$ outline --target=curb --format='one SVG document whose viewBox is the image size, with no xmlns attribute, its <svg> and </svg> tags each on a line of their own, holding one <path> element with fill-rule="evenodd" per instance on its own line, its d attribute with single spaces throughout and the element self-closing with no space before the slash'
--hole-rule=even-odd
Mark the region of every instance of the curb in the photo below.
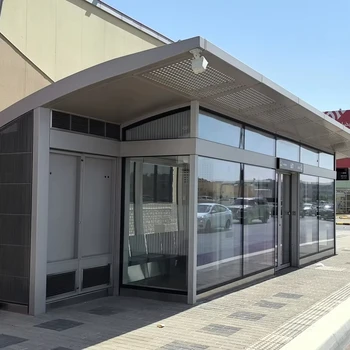
<svg viewBox="0 0 350 350">
<path fill-rule="evenodd" d="M 350 223 L 340 223 L 336 222 L 336 225 L 350 225 Z"/>
<path fill-rule="evenodd" d="M 282 348 L 282 350 L 309 349 L 307 350 L 334 350 L 339 349 L 348 344 L 344 344 L 350 334 L 350 319 L 349 315 L 350 305 L 350 297 L 347 300 L 341 303 L 326 315 L 312 325 Z"/>
</svg>

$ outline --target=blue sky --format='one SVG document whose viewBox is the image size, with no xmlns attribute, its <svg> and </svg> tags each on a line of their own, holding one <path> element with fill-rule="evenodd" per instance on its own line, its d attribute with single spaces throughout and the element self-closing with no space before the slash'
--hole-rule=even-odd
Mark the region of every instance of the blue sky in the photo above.
<svg viewBox="0 0 350 350">
<path fill-rule="evenodd" d="M 210 41 L 307 102 L 321 110 L 350 109 L 350 27 L 348 23 L 350 16 L 350 0 L 220 0 L 213 1 L 205 0 L 150 1 L 132 0 L 104 0 L 109 4 L 146 25 L 176 41 L 199 35 Z"/>
</svg>

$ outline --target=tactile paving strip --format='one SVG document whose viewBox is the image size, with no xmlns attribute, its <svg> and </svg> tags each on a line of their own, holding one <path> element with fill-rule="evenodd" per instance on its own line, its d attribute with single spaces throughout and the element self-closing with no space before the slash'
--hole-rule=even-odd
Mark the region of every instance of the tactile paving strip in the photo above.
<svg viewBox="0 0 350 350">
<path fill-rule="evenodd" d="M 310 326 L 341 303 L 350 297 L 350 283 L 345 286 L 321 301 L 315 304 L 310 308 L 284 324 L 280 327 L 248 348 L 248 350 L 276 350 L 280 349 L 298 335 L 304 331 Z"/>
</svg>

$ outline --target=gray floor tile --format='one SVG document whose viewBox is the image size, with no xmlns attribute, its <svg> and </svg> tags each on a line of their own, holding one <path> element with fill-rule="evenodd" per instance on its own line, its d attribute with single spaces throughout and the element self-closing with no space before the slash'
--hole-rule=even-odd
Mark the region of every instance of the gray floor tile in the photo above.
<svg viewBox="0 0 350 350">
<path fill-rule="evenodd" d="M 0 334 L 0 348 L 5 348 L 5 347 L 21 343 L 28 340 L 23 338 L 12 336 L 4 334 Z"/>
<path fill-rule="evenodd" d="M 229 336 L 239 331 L 241 328 L 229 326 L 218 324 L 208 324 L 210 325 L 204 327 L 199 330 L 201 332 L 208 333 L 220 336 Z"/>
<path fill-rule="evenodd" d="M 117 314 L 125 311 L 125 310 L 117 308 L 115 308 L 107 306 L 102 306 L 86 311 L 88 313 L 95 315 L 105 316 L 109 316 Z"/>
<path fill-rule="evenodd" d="M 299 299 L 304 295 L 291 293 L 285 293 L 281 292 L 274 295 L 274 297 L 276 297 L 288 299 Z"/>
<path fill-rule="evenodd" d="M 234 318 L 242 320 L 255 321 L 257 321 L 261 319 L 266 316 L 266 314 L 251 312 L 243 311 L 239 311 L 227 316 L 230 318 Z"/>
<path fill-rule="evenodd" d="M 273 309 L 279 309 L 283 307 L 288 304 L 272 302 L 264 300 L 262 300 L 255 304 L 256 305 L 260 307 L 268 308 Z"/>
<path fill-rule="evenodd" d="M 174 341 L 161 347 L 161 349 L 170 350 L 204 350 L 209 348 L 210 347 L 205 345 L 194 343 L 185 342 L 179 341 Z"/>
<path fill-rule="evenodd" d="M 83 323 L 65 319 L 57 319 L 55 320 L 54 320 L 43 323 L 36 325 L 35 326 L 35 327 L 53 330 L 58 331 L 62 331 L 75 327 L 82 325 Z"/>
</svg>

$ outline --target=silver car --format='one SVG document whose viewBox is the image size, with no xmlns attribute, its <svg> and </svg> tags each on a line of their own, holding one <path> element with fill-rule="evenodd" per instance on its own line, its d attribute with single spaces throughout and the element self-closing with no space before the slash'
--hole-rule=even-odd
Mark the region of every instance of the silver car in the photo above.
<svg viewBox="0 0 350 350">
<path fill-rule="evenodd" d="M 224 228 L 229 229 L 232 223 L 232 213 L 230 209 L 222 205 L 213 203 L 199 203 L 197 211 L 197 222 L 198 230 L 204 231 L 209 233 L 213 229 Z"/>
</svg>

